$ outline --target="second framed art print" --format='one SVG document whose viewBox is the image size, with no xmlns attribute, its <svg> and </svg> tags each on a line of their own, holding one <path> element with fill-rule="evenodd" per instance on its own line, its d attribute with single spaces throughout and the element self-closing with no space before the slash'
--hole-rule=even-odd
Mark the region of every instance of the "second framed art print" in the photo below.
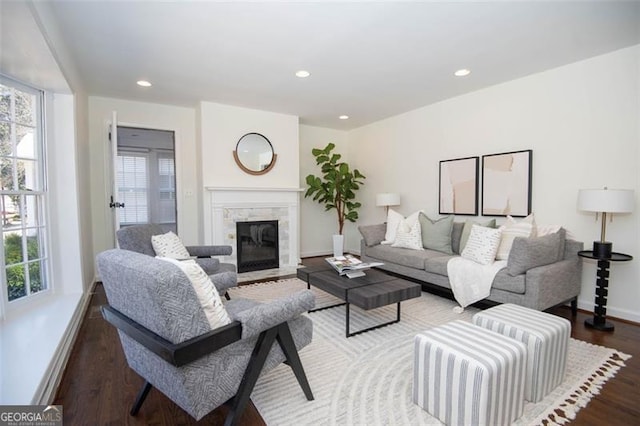
<svg viewBox="0 0 640 426">
<path fill-rule="evenodd" d="M 532 169 L 532 149 L 498 154 L 486 155 L 482 156 L 482 216 L 504 216 L 525 217 L 531 213 L 531 205 L 532 191 L 531 187 Z"/>
<path fill-rule="evenodd" d="M 478 215 L 478 189 L 479 167 L 479 157 L 470 157 L 457 159 L 440 161 L 439 174 L 439 214 L 473 215 Z"/>
</svg>

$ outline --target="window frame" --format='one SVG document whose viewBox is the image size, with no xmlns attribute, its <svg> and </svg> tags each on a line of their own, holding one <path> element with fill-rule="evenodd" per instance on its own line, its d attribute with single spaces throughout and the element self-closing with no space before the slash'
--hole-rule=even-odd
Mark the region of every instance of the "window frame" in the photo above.
<svg viewBox="0 0 640 426">
<path fill-rule="evenodd" d="M 0 191 L 2 195 L 34 196 L 36 205 L 36 222 L 34 226 L 21 225 L 20 232 L 29 229 L 36 229 L 39 243 L 39 253 L 37 259 L 40 264 L 40 273 L 44 288 L 36 293 L 31 293 L 31 280 L 27 281 L 25 291 L 26 295 L 10 301 L 6 272 L 4 245 L 4 224 L 2 230 L 3 242 L 0 246 L 0 254 L 2 258 L 2 264 L 0 268 L 0 319 L 5 318 L 11 313 L 52 295 L 55 291 L 51 266 L 51 233 L 49 217 L 49 199 L 47 159 L 48 155 L 46 143 L 47 139 L 46 115 L 47 105 L 47 92 L 34 86 L 22 83 L 0 73 L 0 82 L 4 85 L 29 94 L 34 95 L 36 104 L 34 109 L 35 115 L 33 124 L 34 132 L 34 161 L 36 165 L 36 177 L 40 187 L 36 190 L 23 189 Z M 28 255 L 19 264 L 30 268 L 26 264 L 36 259 L 29 259 Z M 26 251 L 24 234 L 21 234 L 23 257 Z M 20 159 L 19 155 L 14 155 L 15 159 Z M 16 119 L 12 116 L 11 121 Z"/>
</svg>

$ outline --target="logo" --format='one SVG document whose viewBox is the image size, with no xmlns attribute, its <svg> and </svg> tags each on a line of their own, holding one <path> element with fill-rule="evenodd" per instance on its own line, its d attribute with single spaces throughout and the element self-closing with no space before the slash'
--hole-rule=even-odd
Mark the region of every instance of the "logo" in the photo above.
<svg viewBox="0 0 640 426">
<path fill-rule="evenodd" d="M 61 426 L 63 423 L 63 413 L 61 405 L 0 405 L 0 426 Z"/>
</svg>

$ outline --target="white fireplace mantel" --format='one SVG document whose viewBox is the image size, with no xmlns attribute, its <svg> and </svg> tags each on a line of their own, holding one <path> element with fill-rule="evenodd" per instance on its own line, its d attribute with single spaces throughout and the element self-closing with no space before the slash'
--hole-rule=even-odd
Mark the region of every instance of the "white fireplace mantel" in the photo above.
<svg viewBox="0 0 640 426">
<path fill-rule="evenodd" d="M 211 223 L 211 243 L 218 245 L 229 245 L 233 247 L 233 254 L 224 260 L 237 263 L 236 250 L 236 240 L 235 221 L 254 220 L 279 220 L 280 268 L 296 267 L 300 261 L 299 252 L 299 215 L 300 193 L 305 189 L 297 188 L 244 187 L 204 187 L 210 195 Z"/>
</svg>

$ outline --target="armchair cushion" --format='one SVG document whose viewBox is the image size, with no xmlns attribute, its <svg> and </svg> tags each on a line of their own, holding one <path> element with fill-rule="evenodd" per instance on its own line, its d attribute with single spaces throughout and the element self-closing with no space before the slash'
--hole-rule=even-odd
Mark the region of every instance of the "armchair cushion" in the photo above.
<svg viewBox="0 0 640 426">
<path fill-rule="evenodd" d="M 187 259 L 191 256 L 180 239 L 175 233 L 170 231 L 164 234 L 156 235 L 151 236 L 151 242 L 156 255 L 163 258 L 183 259 Z"/>
</svg>

